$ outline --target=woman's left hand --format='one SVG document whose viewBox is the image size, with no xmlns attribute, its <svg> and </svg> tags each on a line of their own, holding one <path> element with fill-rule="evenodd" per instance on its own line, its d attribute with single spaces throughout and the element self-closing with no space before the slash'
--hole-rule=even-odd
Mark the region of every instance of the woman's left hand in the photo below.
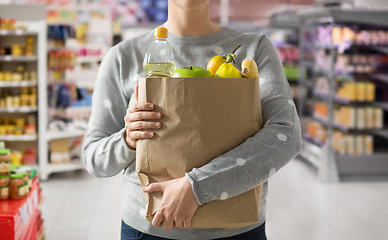
<svg viewBox="0 0 388 240">
<path fill-rule="evenodd" d="M 198 207 L 192 188 L 191 184 L 186 177 L 180 178 L 164 182 L 157 183 L 153 183 L 143 188 L 144 193 L 162 192 L 163 196 L 162 201 L 153 219 L 152 224 L 156 227 L 161 227 L 164 223 L 164 230 L 169 231 L 176 227 L 181 229 L 186 228 L 191 228 L 191 221 L 193 216 L 195 212 Z"/>
</svg>

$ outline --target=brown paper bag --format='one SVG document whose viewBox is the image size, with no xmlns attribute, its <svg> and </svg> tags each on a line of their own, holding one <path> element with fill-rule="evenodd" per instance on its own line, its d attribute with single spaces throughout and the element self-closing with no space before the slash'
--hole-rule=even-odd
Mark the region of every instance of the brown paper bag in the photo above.
<svg viewBox="0 0 388 240">
<path fill-rule="evenodd" d="M 221 78 L 140 78 L 138 102 L 149 102 L 155 104 L 155 111 L 162 112 L 162 129 L 155 130 L 155 136 L 151 139 L 142 139 L 137 142 L 136 161 L 136 169 L 142 187 L 154 182 L 160 182 L 182 177 L 194 168 L 199 168 L 218 156 L 234 148 L 256 133 L 262 126 L 261 100 L 260 98 L 259 79 Z M 256 223 L 262 195 L 262 185 L 261 185 L 240 195 L 224 200 L 217 200 L 199 206 L 192 220 L 192 228 L 238 228 Z M 158 208 L 162 198 L 162 193 L 145 194 L 146 206 L 146 220 L 151 221 Z"/>
</svg>

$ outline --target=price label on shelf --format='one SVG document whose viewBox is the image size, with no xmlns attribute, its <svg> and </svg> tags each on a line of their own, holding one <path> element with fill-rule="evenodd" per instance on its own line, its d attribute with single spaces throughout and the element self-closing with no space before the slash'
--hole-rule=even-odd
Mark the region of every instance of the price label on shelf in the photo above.
<svg viewBox="0 0 388 240">
<path fill-rule="evenodd" d="M 25 226 L 26 225 L 28 224 L 28 218 L 29 218 L 27 210 L 27 206 L 25 203 L 19 210 L 20 215 Z"/>
<path fill-rule="evenodd" d="M 23 33 L 23 31 L 19 29 L 15 31 L 15 35 L 22 35 Z"/>
<path fill-rule="evenodd" d="M 0 30 L 0 34 L 3 35 L 7 35 L 8 33 L 8 31 L 6 30 Z"/>
<path fill-rule="evenodd" d="M 32 195 L 33 199 L 33 202 L 35 209 L 38 205 L 38 191 L 34 191 Z"/>
<path fill-rule="evenodd" d="M 12 59 L 12 57 L 10 56 L 5 56 L 4 59 L 6 61 L 11 61 Z"/>
<path fill-rule="evenodd" d="M 27 198 L 27 204 L 28 214 L 31 215 L 33 214 L 33 210 L 34 208 L 33 207 L 32 200 L 29 196 L 29 198 Z"/>
</svg>

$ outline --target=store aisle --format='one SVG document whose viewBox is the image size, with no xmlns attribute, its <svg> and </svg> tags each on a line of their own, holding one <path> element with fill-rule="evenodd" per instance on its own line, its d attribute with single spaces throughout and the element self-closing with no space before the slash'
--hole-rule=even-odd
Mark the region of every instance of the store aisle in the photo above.
<svg viewBox="0 0 388 240">
<path fill-rule="evenodd" d="M 314 172 L 303 162 L 299 160 L 294 160 L 272 177 L 269 184 L 270 188 L 268 199 L 267 226 L 268 240 L 385 240 L 388 235 L 386 224 L 388 220 L 388 208 L 386 208 L 386 199 L 388 199 L 388 183 L 384 182 L 369 183 L 346 183 L 325 185 L 319 182 Z M 92 177 L 85 170 L 73 173 L 53 174 L 47 182 L 42 182 L 43 194 L 45 199 L 42 206 L 43 217 L 45 222 L 47 240 L 110 239 L 119 239 L 120 231 L 121 199 L 121 174 L 111 178 L 99 179 Z"/>
</svg>

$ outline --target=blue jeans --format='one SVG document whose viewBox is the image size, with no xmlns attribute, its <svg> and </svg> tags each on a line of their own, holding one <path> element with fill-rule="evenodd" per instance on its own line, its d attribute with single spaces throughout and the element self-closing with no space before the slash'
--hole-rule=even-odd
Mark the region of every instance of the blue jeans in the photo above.
<svg viewBox="0 0 388 240">
<path fill-rule="evenodd" d="M 169 239 L 154 236 L 146 234 L 135 229 L 129 226 L 122 221 L 121 236 L 121 240 L 135 240 L 139 239 L 144 240 L 167 240 Z M 267 240 L 265 232 L 265 223 L 263 223 L 263 224 L 256 228 L 247 232 L 229 237 L 223 238 L 217 238 L 217 240 Z"/>
</svg>

